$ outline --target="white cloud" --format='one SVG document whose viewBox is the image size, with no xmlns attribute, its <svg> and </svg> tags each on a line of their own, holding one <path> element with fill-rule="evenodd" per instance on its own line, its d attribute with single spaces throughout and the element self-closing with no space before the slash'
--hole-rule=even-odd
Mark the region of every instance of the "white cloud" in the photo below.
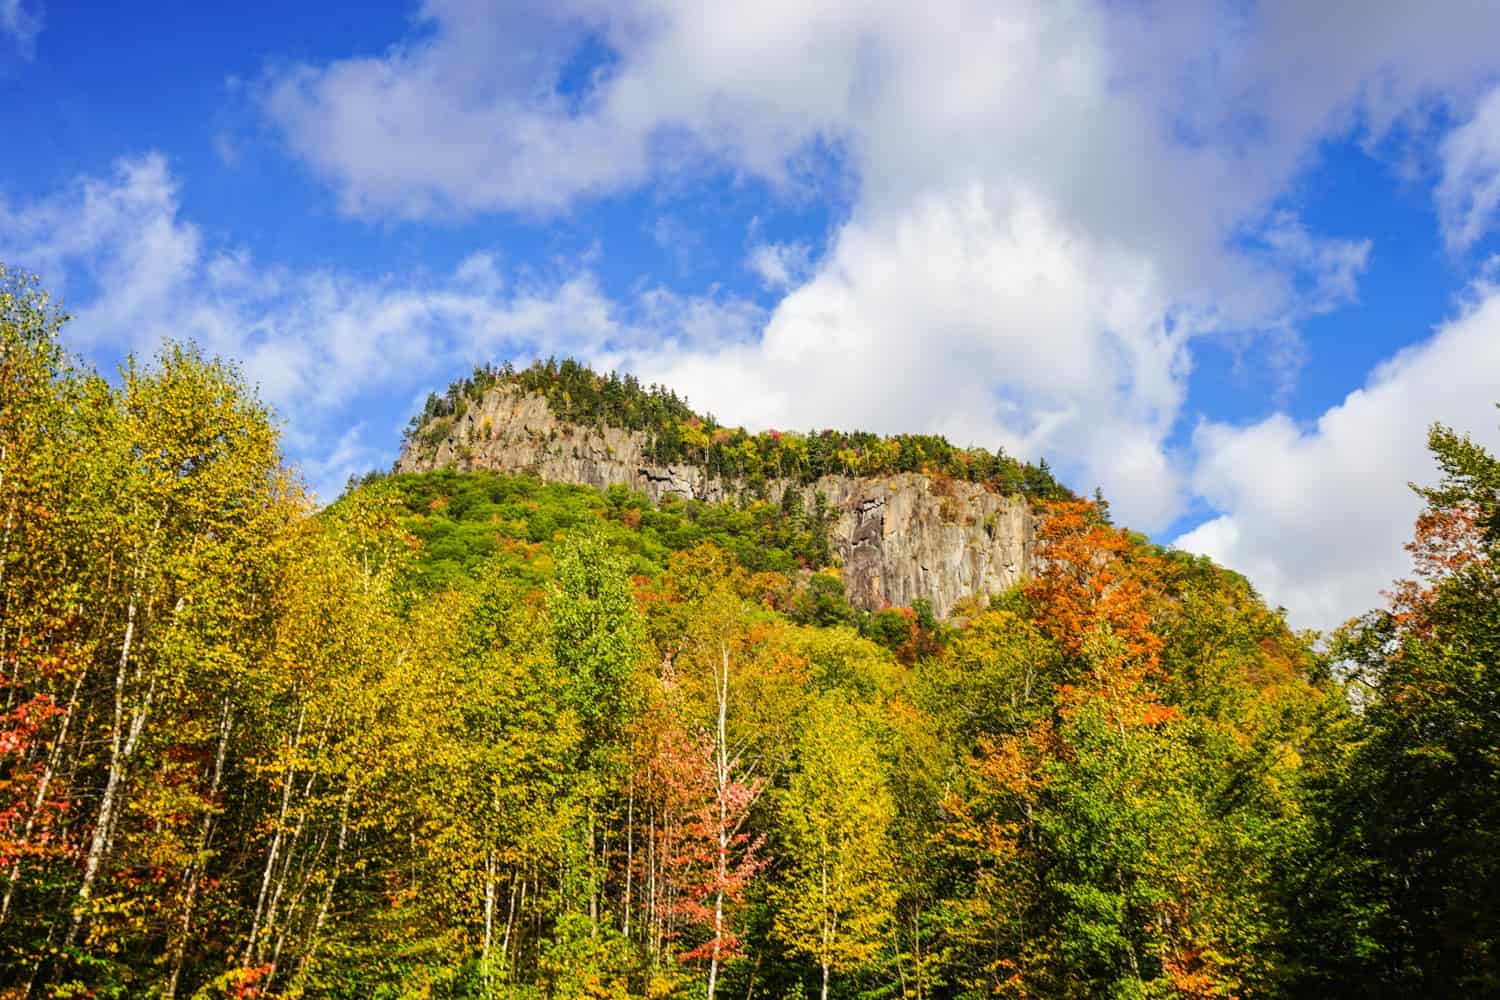
<svg viewBox="0 0 1500 1000">
<path fill-rule="evenodd" d="M 1302 222 L 1289 212 L 1282 211 L 1274 214 L 1260 235 L 1275 260 L 1290 270 L 1304 274 L 1310 286 L 1303 304 L 1312 313 L 1326 313 L 1356 299 L 1358 278 L 1367 266 L 1372 245 L 1370 239 L 1352 240 L 1320 238 L 1313 236 Z"/>
<path fill-rule="evenodd" d="M 1288 187 L 1324 137 L 1359 129 L 1373 146 L 1403 125 L 1419 129 L 1436 100 L 1464 101 L 1494 65 L 1500 6 L 1464 0 L 1439 17 L 1417 2 L 1114 5 L 1075 0 L 950 0 L 937 4 L 568 0 L 535 17 L 505 12 L 482 0 L 426 0 L 417 32 L 381 55 L 294 67 L 263 82 L 264 107 L 297 153 L 334 185 L 347 212 L 414 217 L 505 210 L 547 214 L 596 195 L 721 166 L 783 187 L 815 185 L 830 150 L 854 182 L 846 215 L 811 268 L 791 248 L 755 247 L 748 263 L 769 288 L 787 293 L 758 336 L 636 352 L 634 362 L 744 422 L 930 430 L 1051 459 L 1077 482 L 1103 484 L 1124 520 L 1158 530 L 1182 510 L 1185 494 L 1166 444 L 1180 415 L 1195 336 L 1260 334 L 1293 375 L 1298 321 L 1354 299 L 1370 241 L 1310 232 L 1284 202 Z M 612 53 L 580 87 L 561 85 L 586 37 Z"/>
<path fill-rule="evenodd" d="M 1440 148 L 1442 175 L 1436 194 L 1439 212 L 1448 245 L 1454 251 L 1466 250 L 1490 229 L 1500 205 L 1500 87 L 1495 87 L 1478 105 L 1472 117 L 1445 137 Z"/>
<path fill-rule="evenodd" d="M 773 291 L 786 291 L 801 283 L 811 270 L 810 247 L 804 242 L 786 242 L 782 243 L 760 243 L 752 247 L 747 257 L 746 266 L 759 277 L 765 289 Z"/>
<path fill-rule="evenodd" d="M 668 214 L 664 214 L 657 217 L 649 231 L 652 238 L 659 247 L 671 254 L 678 272 L 691 273 L 701 264 L 703 245 L 701 234 L 680 220 Z"/>
<path fill-rule="evenodd" d="M 967 442 L 1000 443 L 1017 454 L 1066 454 L 1091 470 L 1126 469 L 1140 491 L 1130 498 L 1138 509 L 1169 509 L 1175 502 L 1176 478 L 1157 446 L 1180 402 L 1184 334 L 1162 322 L 1163 295 L 1148 262 L 1075 244 L 1041 206 L 996 205 L 977 187 L 956 203 L 934 197 L 917 213 L 876 226 L 851 225 L 843 229 L 824 269 L 780 303 L 760 338 L 717 351 L 672 349 L 640 352 L 633 363 L 651 378 L 684 388 L 692 399 L 714 401 L 725 418 L 755 426 L 852 426 L 891 433 L 926 426 Z M 997 331 L 993 317 L 1004 316 L 1008 326 Z"/>
<path fill-rule="evenodd" d="M 1287 607 L 1298 626 L 1327 627 L 1379 604 L 1379 590 L 1410 571 L 1404 547 L 1421 503 L 1405 484 L 1432 481 L 1437 473 L 1425 445 L 1430 421 L 1447 423 L 1493 449 L 1500 449 L 1500 413 L 1493 408 L 1500 396 L 1500 286 L 1483 281 L 1474 288 L 1461 314 L 1443 325 L 1429 339 L 1390 358 L 1376 369 L 1368 381 L 1306 428 L 1281 415 L 1241 428 L 1207 422 L 1196 430 L 1195 445 L 1200 457 L 1192 486 L 1223 514 L 1178 539 L 1176 545 L 1246 572 L 1268 598 Z"/>
<path fill-rule="evenodd" d="M 34 9 L 22 4 L 22 0 L 0 0 L 0 40 L 8 38 L 22 59 L 30 60 L 34 55 L 36 40 L 40 34 L 44 25 L 44 18 L 39 6 Z"/>
<path fill-rule="evenodd" d="M 838 222 L 815 262 L 786 246 L 752 249 L 749 265 L 784 298 L 769 312 L 726 296 L 684 297 L 654 287 L 626 302 L 609 301 L 584 265 L 518 284 L 493 258 L 476 255 L 451 274 L 400 280 L 286 271 L 213 247 L 178 213 L 172 179 L 161 161 L 139 160 L 48 201 L 0 212 L 0 242 L 28 249 L 40 266 L 92 270 L 105 293 L 80 318 L 80 334 L 100 342 L 150 343 L 165 333 L 195 336 L 237 357 L 296 422 L 293 442 L 334 470 L 366 440 L 319 433 L 373 394 L 414 395 L 464 360 L 533 348 L 637 367 L 737 422 L 933 431 L 1050 460 L 1083 489 L 1100 482 L 1128 524 L 1160 529 L 1197 493 L 1225 513 L 1188 538 L 1246 570 L 1277 600 L 1306 600 L 1320 622 L 1383 582 L 1386 569 L 1354 560 L 1348 581 L 1328 583 L 1344 547 L 1295 534 L 1297 495 L 1257 484 L 1254 460 L 1287 449 L 1304 491 L 1316 488 L 1321 462 L 1358 482 L 1381 525 L 1406 516 L 1400 479 L 1340 465 L 1343 437 L 1274 418 L 1248 429 L 1202 428 L 1195 470 L 1169 451 L 1199 337 L 1258 337 L 1293 370 L 1298 322 L 1354 299 L 1372 245 L 1357 234 L 1311 232 L 1297 215 L 1294 183 L 1327 138 L 1355 134 L 1373 150 L 1461 119 L 1441 150 L 1440 212 L 1450 237 L 1467 247 L 1494 215 L 1493 77 L 1500 8 L 1490 0 L 1454 0 L 1438 13 L 1416 0 L 1110 4 L 1085 0 L 716 3 L 699 0 L 574 0 L 519 7 L 472 0 L 423 0 L 412 34 L 380 55 L 293 66 L 260 81 L 258 97 L 290 148 L 335 188 L 345 212 L 371 218 L 430 218 L 503 210 L 545 216 L 592 197 L 720 170 L 835 199 Z M 561 87 L 589 39 L 611 53 L 581 86 Z M 1400 417 L 1417 430 L 1433 414 L 1423 394 Z M 1303 492 L 1303 510 L 1318 511 L 1317 492 Z"/>
</svg>

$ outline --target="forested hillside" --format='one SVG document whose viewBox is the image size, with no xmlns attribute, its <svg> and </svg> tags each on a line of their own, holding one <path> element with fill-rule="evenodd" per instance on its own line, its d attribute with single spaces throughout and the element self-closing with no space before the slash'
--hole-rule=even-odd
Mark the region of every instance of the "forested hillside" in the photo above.
<svg viewBox="0 0 1500 1000">
<path fill-rule="evenodd" d="M 81 366 L 59 346 L 63 319 L 33 283 L 0 271 L 0 997 L 475 997 L 826 998 L 1483 996 L 1500 992 L 1500 575 L 1500 462 L 1445 427 L 1432 432 L 1437 478 L 1412 544 L 1415 574 L 1379 609 L 1315 647 L 1235 574 L 1113 526 L 1106 508 L 1039 485 L 1038 572 L 1022 585 L 945 623 L 921 607 L 858 612 L 845 602 L 818 512 L 766 503 L 653 505 L 621 488 L 606 493 L 483 472 L 373 476 L 316 512 L 284 464 L 270 416 L 233 367 L 182 344 L 107 379 Z"/>
</svg>

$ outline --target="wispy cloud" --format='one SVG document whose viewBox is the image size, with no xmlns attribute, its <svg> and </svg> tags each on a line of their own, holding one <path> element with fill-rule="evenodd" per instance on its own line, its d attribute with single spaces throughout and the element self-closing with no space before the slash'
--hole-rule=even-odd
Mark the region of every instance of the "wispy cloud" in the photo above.
<svg viewBox="0 0 1500 1000">
<path fill-rule="evenodd" d="M 1478 103 L 1471 117 L 1445 137 L 1440 146 L 1442 177 L 1437 189 L 1437 203 L 1448 247 L 1456 253 L 1467 250 L 1495 225 L 1500 209 L 1500 86 L 1496 86 Z"/>
<path fill-rule="evenodd" d="M 29 60 L 34 57 L 36 41 L 44 26 L 44 18 L 39 1 L 35 5 L 23 4 L 22 0 L 0 0 L 0 42 L 9 42 L 22 59 Z"/>
<path fill-rule="evenodd" d="M 492 255 L 476 252 L 449 273 L 420 278 L 368 277 L 331 269 L 298 272 L 258 261 L 240 248 L 212 246 L 181 212 L 176 182 L 164 157 L 154 154 L 117 162 L 109 175 L 81 177 L 48 198 L 16 206 L 0 202 L 0 259 L 43 273 L 52 287 L 67 294 L 75 318 L 68 331 L 70 342 L 98 357 L 115 351 L 150 354 L 166 339 L 192 338 L 209 351 L 239 362 L 246 376 L 285 419 L 287 447 L 324 500 L 335 494 L 350 473 L 390 462 L 406 413 L 389 413 L 390 426 L 371 426 L 369 413 L 389 410 L 389 400 L 418 398 L 472 364 L 501 357 L 558 353 L 608 361 L 652 343 L 720 344 L 748 336 L 763 318 L 751 305 L 649 290 L 630 302 L 611 302 L 582 262 L 548 275 L 506 280 Z"/>
</svg>

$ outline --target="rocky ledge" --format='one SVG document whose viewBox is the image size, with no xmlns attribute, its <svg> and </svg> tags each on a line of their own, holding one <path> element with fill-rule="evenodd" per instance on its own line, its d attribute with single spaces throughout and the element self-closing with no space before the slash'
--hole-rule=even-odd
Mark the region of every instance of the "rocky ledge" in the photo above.
<svg viewBox="0 0 1500 1000">
<path fill-rule="evenodd" d="M 810 484 L 778 479 L 766 485 L 768 498 L 778 502 L 787 489 L 801 490 L 809 508 L 820 491 L 834 518 L 829 530 L 850 602 L 858 607 L 908 606 L 924 597 L 945 618 L 960 600 L 1000 592 L 1023 578 L 1031 566 L 1034 524 L 1029 504 L 1021 497 L 999 495 L 975 483 L 905 473 L 879 477 L 825 476 Z M 478 469 L 531 474 L 543 480 L 604 488 L 621 483 L 659 502 L 672 495 L 714 502 L 738 497 L 743 485 L 712 476 L 704 468 L 689 464 L 658 465 L 647 458 L 645 434 L 616 427 L 585 427 L 559 420 L 541 394 L 525 394 L 510 386 L 497 386 L 442 426 L 427 426 L 409 438 L 397 464 L 398 473 L 447 468 Z"/>
</svg>

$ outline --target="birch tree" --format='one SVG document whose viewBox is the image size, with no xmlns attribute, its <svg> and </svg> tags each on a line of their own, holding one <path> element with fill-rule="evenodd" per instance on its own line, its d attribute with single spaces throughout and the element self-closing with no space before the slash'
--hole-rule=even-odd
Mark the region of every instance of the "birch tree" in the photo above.
<svg viewBox="0 0 1500 1000">
<path fill-rule="evenodd" d="M 814 961 L 820 973 L 820 997 L 827 1000 L 832 974 L 856 969 L 872 961 L 885 944 L 895 900 L 894 873 L 886 834 L 896 807 L 885 781 L 883 763 L 859 709 L 838 692 L 823 695 L 810 707 L 798 745 L 798 765 L 786 789 L 775 799 L 788 854 L 789 873 L 776 889 L 775 934 L 795 953 Z"/>
</svg>

